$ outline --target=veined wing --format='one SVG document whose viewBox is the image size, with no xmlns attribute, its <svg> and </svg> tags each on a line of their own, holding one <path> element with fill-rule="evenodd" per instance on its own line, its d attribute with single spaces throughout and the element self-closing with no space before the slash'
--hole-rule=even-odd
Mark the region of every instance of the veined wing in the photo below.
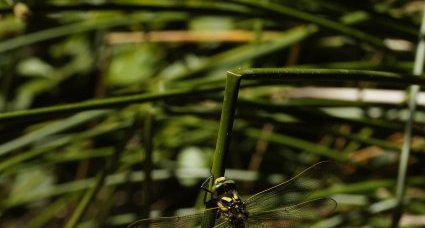
<svg viewBox="0 0 425 228">
<path fill-rule="evenodd" d="M 255 213 L 283 206 L 290 206 L 307 200 L 311 193 L 321 188 L 326 181 L 326 176 L 329 172 L 329 171 L 333 166 L 333 162 L 323 161 L 325 162 L 320 162 L 306 169 L 294 177 L 287 181 L 265 190 L 258 193 L 252 196 L 246 200 L 246 207 L 249 213 Z"/>
<path fill-rule="evenodd" d="M 227 221 L 222 218 L 220 218 L 217 220 L 216 221 L 214 228 L 233 228 L 233 226 Z"/>
<path fill-rule="evenodd" d="M 335 210 L 337 204 L 333 199 L 327 198 L 323 198 L 304 202 L 296 205 L 260 212 L 254 213 L 250 215 L 247 221 L 246 228 L 266 228 L 279 227 L 283 228 L 296 227 L 308 227 L 313 223 L 330 214 Z"/>
<path fill-rule="evenodd" d="M 209 213 L 218 208 L 213 208 L 211 209 L 205 210 L 201 212 L 193 214 L 181 216 L 167 217 L 144 219 L 136 221 L 130 224 L 127 228 L 189 228 L 200 227 L 205 213 Z M 223 223 L 225 219 L 217 219 L 217 223 Z"/>
</svg>

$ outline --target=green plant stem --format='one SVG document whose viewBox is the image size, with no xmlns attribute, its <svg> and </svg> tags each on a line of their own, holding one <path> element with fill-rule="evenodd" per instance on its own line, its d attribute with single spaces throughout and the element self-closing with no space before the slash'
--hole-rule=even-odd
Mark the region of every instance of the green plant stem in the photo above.
<svg viewBox="0 0 425 228">
<path fill-rule="evenodd" d="M 229 73 L 226 79 L 226 87 L 222 109 L 221 117 L 216 147 L 213 160 L 212 169 L 212 174 L 214 179 L 224 175 L 224 169 L 225 155 L 229 149 L 231 132 L 232 132 L 233 123 L 236 107 L 240 83 L 240 76 Z"/>
<path fill-rule="evenodd" d="M 79 11 L 96 10 L 110 10 L 117 11 L 122 10 L 128 12 L 128 11 L 143 10 L 174 12 L 185 12 L 195 14 L 232 15 L 245 15 L 249 16 L 253 15 L 245 12 L 247 11 L 237 6 L 229 7 L 228 4 L 221 5 L 213 4 L 206 4 L 202 5 L 196 4 L 177 4 L 171 7 L 169 1 L 157 1 L 159 2 L 148 4 L 95 4 L 86 4 L 65 6 L 51 5 L 38 5 L 31 8 L 31 12 L 37 12 L 41 13 L 46 12 Z M 70 24 L 44 30 L 21 36 L 0 42 L 0 53 L 43 41 L 65 36 L 67 35 L 86 32 L 94 30 L 114 27 L 124 25 L 138 24 L 147 20 L 145 14 L 126 14 L 125 17 L 115 17 L 112 19 L 99 20 Z M 0 9 L 0 13 L 13 12 L 13 8 L 7 8 L 5 9 Z"/>
<path fill-rule="evenodd" d="M 290 82 L 297 81 L 295 82 L 312 81 L 318 82 L 341 81 L 347 82 L 351 81 L 356 82 L 362 81 L 375 82 L 382 85 L 389 84 L 397 84 L 401 86 L 407 86 L 416 84 L 425 85 L 425 79 L 415 76 L 404 74 L 399 74 L 395 73 L 378 71 L 358 70 L 334 69 L 314 69 L 268 68 L 253 68 L 251 69 L 239 69 L 231 71 L 234 74 L 241 75 L 242 78 L 248 80 L 273 80 L 285 82 Z"/>
<path fill-rule="evenodd" d="M 182 97 L 195 95 L 199 95 L 199 93 L 208 93 L 215 92 L 223 90 L 223 86 L 213 86 L 195 89 L 183 89 L 165 92 L 163 93 L 148 93 L 136 95 L 132 95 L 109 98 L 85 101 L 77 103 L 62 105 L 53 106 L 33 109 L 3 113 L 0 114 L 0 122 L 8 120 L 16 120 L 23 119 L 31 117 L 37 117 L 47 115 L 56 114 L 74 113 L 86 110 L 97 109 L 106 109 L 116 107 L 120 107 L 131 104 L 136 103 L 141 103 L 148 102 L 170 98 Z"/>
<path fill-rule="evenodd" d="M 400 74 L 387 72 L 358 70 L 324 69 L 304 69 L 282 68 L 264 68 L 260 69 L 247 69 L 231 71 L 236 74 L 244 74 L 246 79 L 278 79 L 287 82 L 303 82 L 307 81 L 316 83 L 333 81 L 334 82 L 347 82 L 352 81 L 357 82 L 362 81 L 373 82 L 384 85 L 389 84 L 400 86 L 407 86 L 415 84 L 421 85 L 425 84 L 425 79 L 419 77 L 406 74 Z M 223 90 L 223 85 L 214 85 L 212 86 L 205 86 L 201 88 L 188 88 L 178 89 L 161 93 L 147 93 L 136 95 L 132 95 L 86 101 L 70 104 L 53 106 L 41 108 L 3 113 L 0 114 L 0 123 L 7 120 L 19 120 L 32 117 L 49 116 L 53 114 L 66 114 L 73 113 L 85 110 L 115 108 L 120 107 L 134 103 L 139 103 L 155 101 L 164 99 L 199 95 L 201 93 L 211 93 Z M 249 86 L 259 86 L 262 84 L 253 84 Z"/>
<path fill-rule="evenodd" d="M 124 122 L 122 123 L 107 125 L 96 128 L 91 129 L 79 134 L 73 134 L 65 136 L 60 137 L 50 142 L 42 147 L 20 153 L 4 160 L 0 162 L 0 173 L 3 173 L 4 171 L 14 167 L 21 163 L 22 165 L 26 161 L 50 152 L 55 150 L 58 148 L 76 141 L 94 137 L 105 134 L 127 127 L 132 123 Z M 6 152 L 9 153 L 10 151 Z M 87 157 L 84 158 L 87 159 Z"/>
<path fill-rule="evenodd" d="M 178 2 L 174 2 L 166 0 L 157 0 L 148 2 L 141 2 L 134 4 L 118 4 L 114 3 L 96 4 L 82 4 L 68 5 L 38 4 L 30 7 L 32 12 L 43 13 L 53 13 L 75 11 L 79 12 L 92 11 L 143 11 L 156 12 L 160 11 L 173 12 L 187 12 L 202 15 L 244 15 L 248 17 L 252 16 L 252 14 L 248 13 L 244 8 L 232 6 L 229 4 L 221 4 L 207 3 L 207 2 L 200 4 L 194 1 Z M 13 7 L 7 8 L 0 8 L 0 14 L 13 13 Z"/>
<path fill-rule="evenodd" d="M 20 137 L 0 145 L 0 156 L 7 154 L 37 141 L 51 135 L 57 134 L 59 133 L 88 122 L 96 118 L 102 117 L 108 113 L 108 111 L 86 111 L 88 112 L 79 113 L 73 116 L 66 119 L 51 123 L 44 126 L 39 129 L 33 131 Z"/>
<path fill-rule="evenodd" d="M 99 191 L 103 184 L 104 180 L 106 176 L 107 175 L 106 170 L 102 170 L 96 175 L 94 186 L 89 189 L 84 195 L 82 199 L 75 210 L 74 211 L 71 217 L 68 221 L 65 226 L 65 228 L 72 228 L 76 227 L 76 226 L 81 219 L 90 204 L 93 200 L 97 193 Z"/>
<path fill-rule="evenodd" d="M 181 74 L 175 76 L 175 78 L 179 80 L 192 78 L 213 69 L 219 68 L 223 66 L 230 66 L 243 63 L 279 50 L 289 47 L 302 41 L 319 31 L 318 27 L 315 25 L 302 25 L 289 29 L 282 33 L 282 38 L 272 42 L 254 42 L 231 49 L 210 57 L 208 60 L 189 70 L 191 71 L 186 71 Z M 164 75 L 165 77 L 169 77 L 168 75 Z"/>
<path fill-rule="evenodd" d="M 399 226 L 399 222 L 403 212 L 404 197 L 405 193 L 406 185 L 406 179 L 408 166 L 408 162 L 410 153 L 410 147 L 412 140 L 412 125 L 415 118 L 416 102 L 420 89 L 420 85 L 413 85 L 409 87 L 410 96 L 408 103 L 409 111 L 409 115 L 405 126 L 404 137 L 401 154 L 400 157 L 399 166 L 396 189 L 396 194 L 397 206 L 393 214 L 391 227 L 395 228 Z M 425 60 L 425 38 L 424 40 L 425 32 L 425 6 L 423 10 L 422 22 L 419 34 L 419 40 L 418 45 L 416 51 L 415 62 L 413 72 L 414 75 L 421 75 L 423 72 L 423 67 Z"/>
<path fill-rule="evenodd" d="M 215 179 L 219 177 L 224 176 L 225 168 L 225 161 L 227 152 L 229 148 L 231 138 L 231 134 L 232 130 L 238 95 L 240 83 L 240 79 L 239 75 L 228 73 L 226 79 L 226 86 L 219 128 L 216 146 L 214 154 L 211 173 L 212 173 L 212 179 L 210 183 L 209 189 L 212 191 L 213 184 Z M 209 228 L 214 226 L 215 214 L 212 210 L 211 212 L 206 212 L 204 219 L 203 218 L 202 228 Z M 207 200 L 211 199 L 211 195 L 208 195 Z"/>
<path fill-rule="evenodd" d="M 246 0 L 231 0 L 228 2 L 231 2 L 245 6 L 248 6 L 258 11 L 258 10 L 262 11 L 269 17 L 273 17 L 277 14 L 280 18 L 283 16 L 288 16 L 297 19 L 315 24 L 321 27 L 329 29 L 349 36 L 368 43 L 382 49 L 387 49 L 381 39 L 345 25 L 322 17 L 299 10 L 285 6 L 281 4 L 273 3 L 262 4 L 260 1 Z"/>
<path fill-rule="evenodd" d="M 248 136 L 257 138 L 264 139 L 270 142 L 278 143 L 294 148 L 305 150 L 312 153 L 321 155 L 325 157 L 330 158 L 342 162 L 347 162 L 349 157 L 347 153 L 342 153 L 322 145 L 318 145 L 307 141 L 286 135 L 281 134 L 271 133 L 266 135 L 262 133 L 260 129 L 248 128 L 245 132 Z"/>
<path fill-rule="evenodd" d="M 337 137 L 343 137 L 349 140 L 368 145 L 374 145 L 390 151 L 400 151 L 400 146 L 395 143 L 391 143 L 381 139 L 374 138 L 370 136 L 363 135 L 362 133 L 355 134 L 351 133 L 346 133 L 332 129 L 327 129 L 309 128 L 305 129 L 299 127 L 299 124 L 292 125 L 289 121 L 282 120 L 273 116 L 264 116 L 255 112 L 247 114 L 243 112 L 238 112 L 238 117 L 247 121 L 253 121 L 268 122 L 274 125 L 280 125 L 285 127 L 286 129 L 291 130 L 305 134 L 317 134 L 325 132 L 325 133 L 330 134 Z M 181 114 L 198 116 L 199 118 L 203 118 L 204 116 L 215 117 L 219 115 L 215 111 L 206 113 L 202 113 L 191 111 L 185 111 L 184 108 L 180 108 L 179 111 L 172 111 L 171 113 L 174 115 L 181 115 Z M 410 152 L 421 153 L 420 147 L 416 149 L 412 148 Z M 365 124 L 364 126 L 358 126 L 364 128 L 374 127 L 374 125 L 369 125 Z M 241 106 L 246 106 L 241 103 L 242 99 L 239 99 L 238 104 Z M 283 110 L 284 106 L 278 106 Z M 255 107 L 251 107 L 251 109 L 255 109 Z M 215 124 L 214 120 L 211 124 Z M 385 122 L 384 125 L 388 122 Z M 262 108 L 259 110 L 263 110 Z"/>
<path fill-rule="evenodd" d="M 72 194 L 84 191 L 93 187 L 95 182 L 95 178 L 88 178 L 81 180 L 68 182 L 55 185 L 45 191 L 30 193 L 17 198 L 6 198 L 0 206 L 2 210 L 19 207 L 53 197 L 62 197 L 68 194 Z M 177 177 L 184 179 L 185 178 L 198 178 L 201 180 L 207 178 L 209 173 L 208 169 L 184 169 L 173 171 L 168 170 L 170 169 L 157 169 L 152 171 L 152 178 L 156 181 L 166 180 Z M 125 172 L 120 167 L 120 172 L 112 174 L 109 174 L 105 180 L 105 186 L 119 186 L 129 183 L 141 183 L 144 179 L 144 172 L 142 171 Z M 259 181 L 261 176 L 262 175 L 251 171 L 227 169 L 226 176 L 237 181 Z M 346 192 L 359 193 L 363 191 L 372 191 L 377 190 L 372 183 L 380 182 L 377 179 L 372 181 L 360 182 L 354 184 L 364 185 L 365 189 L 360 190 L 347 188 L 346 190 L 340 192 L 341 185 L 335 186 L 335 192 L 333 193 Z M 425 178 L 422 174 L 418 176 L 413 176 L 408 178 L 408 183 L 417 186 L 422 186 L 425 182 Z M 388 185 L 376 187 L 378 188 L 394 186 L 395 182 L 393 179 L 385 179 Z M 277 176 L 280 178 L 286 178 L 283 176 L 278 176 L 282 173 L 269 174 L 272 176 Z M 261 178 L 261 181 L 265 181 L 270 184 L 273 183 Z M 189 171 L 191 175 L 187 175 Z M 137 161 L 138 164 L 141 161 Z"/>
<path fill-rule="evenodd" d="M 76 227 L 84 215 L 90 205 L 94 200 L 96 196 L 99 191 L 104 185 L 105 180 L 108 174 L 114 172 L 119 166 L 120 159 L 125 149 L 127 142 L 137 129 L 138 127 L 136 119 L 135 119 L 132 124 L 130 128 L 126 130 L 124 137 L 117 143 L 115 147 L 114 154 L 108 158 L 107 164 L 105 166 L 101 171 L 99 171 L 95 179 L 93 186 L 86 192 L 69 219 L 64 228 L 72 228 Z"/>
<path fill-rule="evenodd" d="M 138 15 L 134 16 L 134 15 L 129 18 L 122 18 L 120 17 L 112 19 L 96 20 L 95 22 L 89 21 L 60 26 L 58 27 L 43 30 L 28 34 L 24 36 L 20 36 L 6 40 L 0 42 L 0 53 L 3 52 L 8 51 L 28 45 L 43 41 L 74 34 L 86 32 L 97 29 L 102 29 L 125 25 L 137 24 L 146 19 Z"/>
<path fill-rule="evenodd" d="M 152 155 L 153 151 L 154 127 L 155 117 L 151 110 L 148 110 L 145 117 L 144 126 L 144 130 L 143 137 L 145 152 L 144 164 L 143 168 L 145 175 L 142 188 L 143 193 L 142 202 L 143 207 L 141 215 L 142 218 L 148 218 L 150 211 L 150 204 L 152 192 L 152 172 L 153 166 Z"/>
<path fill-rule="evenodd" d="M 364 14 L 368 21 L 375 23 L 380 26 L 399 33 L 404 35 L 408 35 L 409 39 L 414 39 L 417 35 L 417 28 L 412 24 L 406 22 L 395 17 L 388 13 L 378 12 L 371 7 L 371 9 L 364 9 L 361 7 L 357 8 L 351 7 L 347 4 L 336 2 L 338 1 L 318 0 L 312 0 L 313 3 L 320 5 L 321 8 L 333 11 L 340 13 L 344 13 L 349 12 L 359 14 Z"/>
<path fill-rule="evenodd" d="M 366 126 L 373 127 L 378 129 L 382 129 L 396 131 L 403 131 L 403 125 L 401 124 L 383 120 L 364 118 L 359 119 L 355 118 L 350 118 L 340 117 L 330 114 L 324 112 L 319 109 L 309 107 L 305 108 L 299 108 L 303 106 L 302 102 L 298 102 L 299 106 L 291 108 L 288 108 L 288 106 L 274 104 L 266 101 L 260 101 L 253 99 L 248 100 L 241 98 L 239 102 L 246 110 L 255 109 L 265 110 L 271 113 L 278 113 L 285 109 L 286 114 L 290 115 L 297 119 L 301 116 L 308 119 L 313 119 L 322 120 L 330 122 L 335 122 L 348 123 L 352 124 L 356 126 Z M 418 134 L 423 134 L 425 131 L 421 129 L 413 129 L 414 132 Z M 240 113 L 240 115 L 248 116 L 254 114 L 247 111 Z M 297 102 L 293 103 L 297 105 Z"/>
<path fill-rule="evenodd" d="M 59 210 L 60 211 L 66 209 L 67 205 L 70 201 L 74 200 L 79 193 L 75 194 L 74 194 L 67 196 L 58 198 L 57 200 L 51 203 L 35 216 L 28 225 L 27 227 L 30 228 L 40 228 L 45 227 L 49 220 L 56 216 Z"/>
</svg>

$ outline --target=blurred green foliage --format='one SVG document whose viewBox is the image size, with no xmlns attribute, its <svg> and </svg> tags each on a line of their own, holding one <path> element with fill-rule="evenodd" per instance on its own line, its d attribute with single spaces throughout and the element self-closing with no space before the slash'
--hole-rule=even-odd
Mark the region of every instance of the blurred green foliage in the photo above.
<svg viewBox="0 0 425 228">
<path fill-rule="evenodd" d="M 390 0 L 376 1 L 367 0 L 349 1 L 312 0 L 292 1 L 283 0 L 179 1 L 150 0 L 142 1 L 24 1 L 18 4 L 10 0 L 0 2 L 0 227 L 122 227 L 141 217 L 147 208 L 152 215 L 172 215 L 180 213 L 179 209 L 200 206 L 200 183 L 208 177 L 216 140 L 226 74 L 227 70 L 242 67 L 271 67 L 380 70 L 405 74 L 411 74 L 423 2 Z M 310 80 L 287 83 L 242 83 L 229 156 L 226 160 L 226 175 L 237 182 L 243 195 L 249 195 L 290 177 L 317 161 L 330 159 L 340 161 L 338 171 L 329 174 L 328 187 L 320 193 L 336 198 L 338 210 L 322 224 L 328 227 L 366 226 L 375 227 L 389 226 L 391 212 L 394 206 L 394 189 L 407 109 L 404 88 L 395 83 L 384 85 L 368 82 L 324 83 L 319 86 Z M 422 102 L 417 111 L 409 169 L 406 210 L 401 225 L 407 227 L 421 227 L 425 211 L 424 144 L 424 110 Z M 116 103 L 102 110 L 80 110 L 76 108 L 66 112 L 23 116 L 12 119 L 2 119 L 2 114 L 22 110 L 34 110 L 38 108 L 124 97 L 131 95 L 147 95 L 145 100 L 124 105 Z M 141 193 L 147 182 L 146 176 L 152 177 L 150 198 Z M 156 116 L 152 121 L 152 135 L 144 132 L 148 115 Z M 153 142 L 152 161 L 146 161 L 146 142 Z M 184 95 L 160 98 L 154 96 L 178 90 Z M 366 95 L 373 89 L 381 92 L 371 98 Z M 209 32 L 206 39 L 201 32 Z M 144 169 L 151 162 L 151 168 Z"/>
</svg>

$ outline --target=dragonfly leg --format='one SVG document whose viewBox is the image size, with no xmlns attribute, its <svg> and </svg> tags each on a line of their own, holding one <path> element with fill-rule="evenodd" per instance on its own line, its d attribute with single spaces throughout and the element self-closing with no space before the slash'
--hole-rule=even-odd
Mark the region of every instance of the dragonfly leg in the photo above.
<svg viewBox="0 0 425 228">
<path fill-rule="evenodd" d="M 213 199 L 207 200 L 207 194 L 214 194 L 213 191 L 209 190 L 208 186 L 209 186 L 210 181 L 213 179 L 213 175 L 211 175 L 203 182 L 200 188 L 205 191 L 204 198 L 203 196 L 203 201 L 204 205 L 208 208 L 217 206 L 216 205 L 216 199 Z"/>
<path fill-rule="evenodd" d="M 200 188 L 208 193 L 211 193 L 212 195 L 213 192 L 209 190 L 208 186 L 210 182 L 213 177 L 212 175 L 210 176 L 202 183 Z"/>
</svg>

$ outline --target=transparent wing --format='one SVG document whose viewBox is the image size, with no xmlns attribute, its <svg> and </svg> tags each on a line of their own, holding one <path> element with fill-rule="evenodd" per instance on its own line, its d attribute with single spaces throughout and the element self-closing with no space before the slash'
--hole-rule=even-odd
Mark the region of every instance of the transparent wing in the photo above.
<svg viewBox="0 0 425 228">
<path fill-rule="evenodd" d="M 332 213 L 335 209 L 337 204 L 333 199 L 327 198 L 323 198 L 321 199 L 317 199 L 305 202 L 295 205 L 261 212 L 253 214 L 250 214 L 249 219 L 248 217 L 246 228 L 255 227 L 265 228 L 272 227 L 280 227 L 284 228 L 295 227 L 304 227 L 316 222 L 322 218 L 327 216 Z"/>
<path fill-rule="evenodd" d="M 218 221 L 217 219 L 216 224 L 214 227 L 215 228 L 233 228 L 231 224 L 223 219 L 221 219 Z"/>
<path fill-rule="evenodd" d="M 284 206 L 290 206 L 308 200 L 308 197 L 315 191 L 322 188 L 322 187 L 326 181 L 326 177 L 332 168 L 333 170 L 334 163 L 327 161 L 320 162 L 306 169 L 294 177 L 287 181 L 265 190 L 252 196 L 246 200 L 246 207 L 249 213 L 255 213 Z"/>
<path fill-rule="evenodd" d="M 165 217 L 138 220 L 130 224 L 127 228 L 183 228 L 187 228 L 200 227 L 202 221 L 205 213 L 218 209 L 213 207 L 213 209 L 209 209 L 202 212 L 197 213 L 183 216 Z M 224 222 L 224 219 L 218 218 L 216 224 Z M 227 226 L 219 226 L 222 228 Z"/>
</svg>

